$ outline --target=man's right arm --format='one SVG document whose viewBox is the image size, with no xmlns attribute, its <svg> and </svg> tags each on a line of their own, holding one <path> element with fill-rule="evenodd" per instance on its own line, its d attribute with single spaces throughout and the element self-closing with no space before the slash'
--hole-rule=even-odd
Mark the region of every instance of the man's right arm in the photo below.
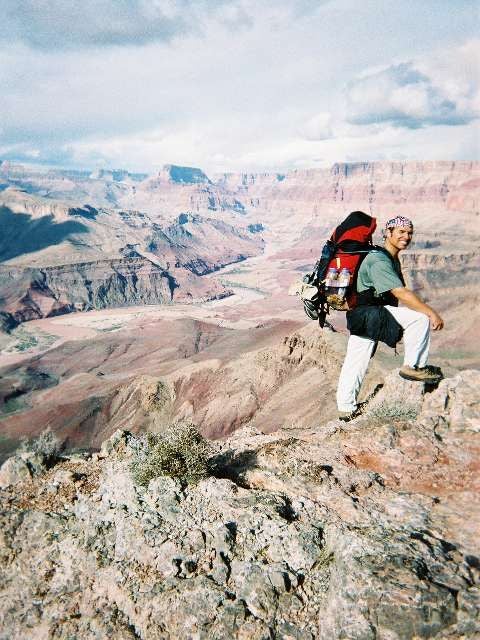
<svg viewBox="0 0 480 640">
<path fill-rule="evenodd" d="M 405 287 L 400 287 L 398 288 L 391 289 L 391 293 L 403 304 L 410 309 L 417 311 L 426 315 L 429 317 L 432 330 L 441 330 L 444 325 L 443 319 L 441 317 L 436 311 L 426 304 L 411 290 Z"/>
</svg>

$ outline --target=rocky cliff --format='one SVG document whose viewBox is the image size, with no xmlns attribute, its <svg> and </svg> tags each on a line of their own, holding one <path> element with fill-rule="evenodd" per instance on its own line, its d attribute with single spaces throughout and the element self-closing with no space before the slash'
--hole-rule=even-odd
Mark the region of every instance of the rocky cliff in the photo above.
<svg viewBox="0 0 480 640">
<path fill-rule="evenodd" d="M 263 249 L 263 238 L 243 227 L 235 227 L 223 221 L 185 213 L 170 221 L 160 223 L 141 211 L 103 209 L 85 205 L 75 207 L 11 190 L 0 195 L 7 204 L 0 206 L 0 221 L 5 230 L 0 242 L 0 293 L 3 328 L 34 318 L 87 309 L 170 302 L 195 301 L 227 295 L 229 291 L 218 281 L 211 279 L 207 282 L 200 277 L 231 263 L 259 254 Z"/>
<path fill-rule="evenodd" d="M 55 463 L 38 449 L 9 458 L 0 471 L 2 510 L 0 605 L 4 637 L 161 639 L 202 638 L 361 640 L 468 639 L 480 634 L 478 531 L 480 516 L 477 502 L 480 405 L 480 372 L 466 371 L 442 382 L 437 390 L 426 394 L 418 384 L 405 382 L 394 372 L 364 414 L 348 425 L 333 421 L 269 434 L 247 427 L 210 450 L 209 477 L 189 486 L 180 478 L 160 476 L 141 487 L 132 480 L 131 465 L 145 450 L 146 442 L 119 430 L 93 456 L 68 456 Z"/>
<path fill-rule="evenodd" d="M 255 212 L 260 221 L 276 229 L 276 241 L 289 248 L 306 233 L 311 244 L 316 237 L 317 243 L 314 253 L 318 253 L 318 243 L 326 238 L 333 227 L 352 210 L 363 210 L 378 218 L 380 224 L 393 215 L 406 215 L 415 221 L 416 237 L 430 239 L 444 232 L 446 245 L 475 247 L 478 242 L 477 226 L 480 207 L 480 162 L 373 162 L 336 164 L 328 169 L 296 170 L 283 174 L 227 174 L 215 177 L 219 183 L 244 202 Z"/>
<path fill-rule="evenodd" d="M 411 287 L 416 290 L 423 290 L 422 294 L 433 296 L 437 299 L 443 296 L 456 294 L 458 299 L 467 298 L 473 299 L 478 292 L 478 287 L 480 268 L 480 254 L 476 252 L 438 253 L 434 250 L 422 252 L 414 250 L 401 254 L 402 267 L 407 274 Z"/>
<path fill-rule="evenodd" d="M 261 199 L 270 199 L 277 204 L 290 200 L 292 204 L 309 203 L 309 211 L 326 203 L 332 204 L 343 202 L 348 210 L 351 203 L 366 210 L 370 207 L 392 206 L 439 205 L 450 210 L 477 212 L 479 207 L 480 166 L 478 162 L 409 162 L 366 162 L 334 164 L 330 169 L 295 170 L 282 174 L 224 174 L 216 177 L 219 184 L 246 197 L 251 196 L 256 199 L 255 203 L 261 207 Z"/>
<path fill-rule="evenodd" d="M 106 174 L 67 177 L 53 171 L 46 174 L 25 171 L 12 173 L 4 172 L 4 177 L 12 187 L 22 192 L 25 201 L 33 194 L 46 198 L 52 204 L 61 200 L 80 207 L 86 202 L 97 207 L 115 207 L 146 212 L 153 217 L 173 218 L 183 212 L 220 215 L 232 221 L 241 219 L 243 214 L 260 214 L 280 223 L 279 218 L 287 214 L 302 215 L 304 223 L 318 216 L 331 218 L 348 212 L 353 208 L 386 217 L 393 209 L 401 214 L 409 211 L 421 226 L 422 218 L 428 212 L 429 222 L 448 223 L 447 213 L 467 215 L 479 213 L 480 163 L 463 161 L 391 162 L 340 163 L 324 169 L 294 170 L 281 174 L 275 173 L 206 175 L 200 169 L 167 165 L 156 175 L 141 181 L 135 180 L 125 172 L 115 178 Z"/>
<path fill-rule="evenodd" d="M 180 268 L 166 269 L 146 258 L 138 257 L 69 264 L 40 268 L 28 268 L 0 266 L 0 294 L 3 300 L 3 319 L 12 327 L 29 320 L 77 311 L 146 304 L 162 304 L 176 302 L 190 302 L 221 297 L 229 294 L 227 289 L 215 281 L 200 281 Z"/>
</svg>

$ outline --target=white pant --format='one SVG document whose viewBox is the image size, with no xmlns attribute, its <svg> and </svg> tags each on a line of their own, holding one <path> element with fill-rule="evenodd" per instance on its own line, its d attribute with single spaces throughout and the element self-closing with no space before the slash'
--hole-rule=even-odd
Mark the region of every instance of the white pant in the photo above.
<svg viewBox="0 0 480 640">
<path fill-rule="evenodd" d="M 375 345 L 375 341 L 354 335 L 350 335 L 345 358 L 339 378 L 337 390 L 337 402 L 338 410 L 342 412 L 354 411 L 357 405 L 357 396 L 368 367 L 369 362 Z M 404 354 L 404 365 L 412 367 L 424 367 L 427 363 L 430 341 L 430 325 L 428 316 L 405 307 L 394 307 L 387 304 L 386 308 L 403 328 Z"/>
</svg>

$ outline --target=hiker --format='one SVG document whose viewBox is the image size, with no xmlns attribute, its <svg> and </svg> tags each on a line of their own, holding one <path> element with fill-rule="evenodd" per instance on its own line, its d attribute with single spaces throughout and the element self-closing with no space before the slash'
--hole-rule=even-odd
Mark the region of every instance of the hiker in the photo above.
<svg viewBox="0 0 480 640">
<path fill-rule="evenodd" d="M 361 413 L 357 403 L 357 396 L 371 358 L 374 354 L 379 340 L 394 347 L 403 334 L 404 344 L 404 363 L 400 370 L 400 376 L 408 380 L 436 383 L 443 377 L 439 369 L 427 366 L 427 362 L 430 343 L 430 329 L 437 331 L 443 328 L 443 320 L 435 310 L 426 304 L 412 291 L 405 286 L 398 257 L 399 252 L 409 247 L 413 233 L 413 224 L 408 218 L 397 216 L 386 223 L 384 233 L 384 247 L 369 252 L 359 267 L 356 285 L 358 306 L 347 313 L 347 324 L 350 334 L 347 351 L 338 382 L 337 403 L 340 420 L 349 421 Z M 405 305 L 399 308 L 398 301 Z"/>
</svg>

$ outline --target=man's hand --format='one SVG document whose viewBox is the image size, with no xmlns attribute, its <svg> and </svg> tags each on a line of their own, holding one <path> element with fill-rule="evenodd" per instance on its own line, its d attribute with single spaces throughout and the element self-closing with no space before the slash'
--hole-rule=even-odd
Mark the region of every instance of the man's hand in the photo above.
<svg viewBox="0 0 480 640">
<path fill-rule="evenodd" d="M 440 315 L 433 310 L 427 315 L 429 316 L 431 329 L 434 331 L 443 329 L 444 323 L 444 322 Z"/>
</svg>

